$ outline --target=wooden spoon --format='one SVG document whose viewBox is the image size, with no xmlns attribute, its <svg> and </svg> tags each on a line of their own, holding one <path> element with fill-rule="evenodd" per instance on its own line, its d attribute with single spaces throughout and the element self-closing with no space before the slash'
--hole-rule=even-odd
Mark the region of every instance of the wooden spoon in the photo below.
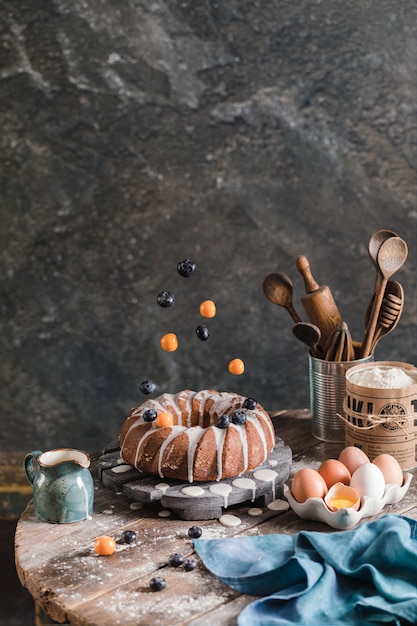
<svg viewBox="0 0 417 626">
<path fill-rule="evenodd" d="M 375 282 L 374 293 L 379 290 L 381 276 L 378 270 L 377 260 L 377 256 L 380 248 L 383 243 L 388 239 L 392 237 L 399 237 L 394 231 L 381 229 L 372 234 L 368 242 L 368 253 L 377 271 L 376 276 Z"/>
<path fill-rule="evenodd" d="M 321 332 L 319 328 L 315 325 L 311 323 L 305 322 L 298 322 L 293 326 L 292 331 L 295 337 L 308 346 L 309 346 L 312 355 L 316 358 L 322 358 L 321 350 L 318 347 L 321 337 Z"/>
<path fill-rule="evenodd" d="M 374 335 L 371 347 L 371 352 L 373 352 L 377 344 L 381 338 L 392 332 L 397 325 L 402 314 L 404 303 L 404 293 L 402 285 L 396 281 L 389 281 L 390 290 L 388 294 L 386 289 L 386 291 L 382 302 Z"/>
<path fill-rule="evenodd" d="M 368 243 L 368 253 L 375 267 L 377 267 L 377 257 L 380 246 L 388 239 L 392 237 L 399 237 L 394 231 L 386 230 L 379 230 L 374 233 L 371 236 Z"/>
<path fill-rule="evenodd" d="M 293 285 L 291 279 L 286 275 L 282 273 L 271 273 L 264 278 L 263 285 L 263 291 L 268 300 L 275 304 L 283 307 L 287 309 L 295 323 L 301 322 L 301 319 L 295 310 L 292 303 L 293 295 Z"/>
<path fill-rule="evenodd" d="M 381 244 L 377 256 L 377 270 L 380 274 L 379 284 L 375 296 L 364 338 L 362 345 L 361 358 L 368 356 L 371 352 L 371 348 L 381 306 L 386 286 L 389 278 L 402 267 L 406 260 L 408 255 L 408 250 L 407 245 L 404 240 L 399 237 L 390 237 Z"/>
</svg>

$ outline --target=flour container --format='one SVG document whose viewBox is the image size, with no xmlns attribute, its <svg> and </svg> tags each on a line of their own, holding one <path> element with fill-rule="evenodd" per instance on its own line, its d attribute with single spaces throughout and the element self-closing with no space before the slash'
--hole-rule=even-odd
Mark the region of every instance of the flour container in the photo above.
<svg viewBox="0 0 417 626">
<path fill-rule="evenodd" d="M 352 367 L 360 363 L 369 363 L 373 361 L 373 355 L 364 358 L 351 361 L 329 361 L 316 358 L 309 354 L 309 375 L 310 397 L 310 406 L 312 417 L 312 434 L 317 438 L 324 441 L 345 443 L 345 424 L 339 415 L 343 414 L 346 387 L 345 378 L 346 372 Z"/>
<path fill-rule="evenodd" d="M 377 361 L 370 364 L 361 364 L 351 368 L 346 374 L 346 396 L 344 406 L 344 413 L 346 421 L 346 445 L 353 445 L 362 449 L 372 461 L 379 454 L 386 453 L 392 455 L 398 462 L 403 470 L 408 470 L 417 466 L 417 369 L 411 364 L 399 362 Z"/>
</svg>

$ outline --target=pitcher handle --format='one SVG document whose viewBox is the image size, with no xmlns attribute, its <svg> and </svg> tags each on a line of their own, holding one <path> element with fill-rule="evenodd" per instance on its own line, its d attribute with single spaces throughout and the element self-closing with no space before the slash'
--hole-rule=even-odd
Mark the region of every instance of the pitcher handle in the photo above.
<svg viewBox="0 0 417 626">
<path fill-rule="evenodd" d="M 39 450 L 36 450 L 29 453 L 25 456 L 24 463 L 24 468 L 28 482 L 32 485 L 34 481 L 36 473 L 34 467 L 34 462 L 43 452 Z"/>
</svg>

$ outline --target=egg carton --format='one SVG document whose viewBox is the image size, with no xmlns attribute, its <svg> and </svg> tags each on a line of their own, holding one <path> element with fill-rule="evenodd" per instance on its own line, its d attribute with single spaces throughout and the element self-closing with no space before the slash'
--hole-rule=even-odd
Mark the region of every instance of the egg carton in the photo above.
<svg viewBox="0 0 417 626">
<path fill-rule="evenodd" d="M 323 498 L 310 498 L 302 503 L 298 502 L 292 495 L 288 485 L 284 484 L 284 496 L 288 501 L 292 509 L 301 519 L 321 521 L 336 529 L 344 530 L 355 526 L 363 518 L 377 515 L 387 504 L 394 504 L 400 501 L 404 496 L 408 490 L 413 476 L 411 473 L 404 473 L 404 480 L 402 486 L 394 484 L 387 484 L 382 498 L 378 498 L 374 496 L 366 496 L 362 497 L 360 507 L 357 511 L 352 507 L 340 509 L 336 511 L 331 511 L 326 505 Z"/>
<path fill-rule="evenodd" d="M 111 446 L 104 451 L 98 461 L 99 476 L 104 486 L 126 495 L 129 499 L 143 503 L 159 502 L 163 508 L 170 510 L 183 520 L 196 520 L 217 519 L 223 514 L 224 510 L 234 505 L 246 502 L 256 503 L 260 506 L 265 506 L 274 500 L 283 497 L 284 482 L 288 479 L 292 463 L 292 450 L 279 437 L 268 459 L 253 470 L 240 476 L 251 480 L 251 484 L 246 488 L 238 487 L 233 484 L 237 477 L 217 481 L 197 482 L 192 483 L 153 476 L 139 471 L 122 461 L 119 448 Z M 256 477 L 257 472 L 262 469 L 271 470 L 276 474 L 271 474 L 273 480 L 261 480 Z M 210 486 L 215 485 L 227 485 L 227 496 L 210 492 Z M 188 495 L 186 487 L 195 486 L 199 495 Z"/>
</svg>

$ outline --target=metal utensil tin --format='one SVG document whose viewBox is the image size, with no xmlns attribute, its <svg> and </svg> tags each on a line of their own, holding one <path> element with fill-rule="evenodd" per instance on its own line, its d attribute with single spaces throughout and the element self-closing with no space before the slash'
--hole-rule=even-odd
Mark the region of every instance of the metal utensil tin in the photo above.
<svg viewBox="0 0 417 626">
<path fill-rule="evenodd" d="M 324 441 L 345 443 L 345 423 L 339 418 L 338 414 L 344 415 L 343 408 L 346 390 L 345 374 L 348 369 L 359 364 L 373 361 L 373 355 L 364 358 L 351 361 L 328 361 L 315 358 L 309 352 L 309 375 L 310 397 L 310 408 L 312 415 L 312 434 L 317 438 Z"/>
</svg>

